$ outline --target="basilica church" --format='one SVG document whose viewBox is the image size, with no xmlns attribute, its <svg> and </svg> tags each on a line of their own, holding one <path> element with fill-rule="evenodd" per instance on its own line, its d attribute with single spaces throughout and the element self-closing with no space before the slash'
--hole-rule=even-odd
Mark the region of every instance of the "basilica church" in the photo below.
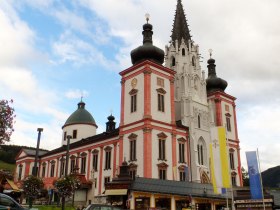
<svg viewBox="0 0 280 210">
<path fill-rule="evenodd" d="M 105 185 L 115 179 L 120 173 L 120 167 L 125 161 L 131 181 L 141 178 L 152 180 L 164 180 L 178 183 L 211 184 L 210 144 L 215 142 L 211 133 L 213 127 L 225 126 L 227 143 L 227 153 L 229 161 L 229 174 L 232 186 L 242 186 L 240 151 L 237 126 L 235 97 L 226 92 L 227 82 L 223 79 L 218 77 L 218 72 L 224 69 L 216 70 L 215 61 L 212 57 L 211 52 L 207 64 L 208 72 L 202 71 L 200 59 L 199 47 L 192 39 L 181 0 L 178 0 L 171 35 L 171 41 L 165 46 L 165 51 L 153 45 L 153 28 L 147 16 L 147 21 L 143 26 L 143 45 L 131 51 L 132 66 L 120 72 L 121 89 L 120 108 L 120 122 L 115 122 L 115 117 L 110 115 L 106 124 L 106 131 L 96 135 L 97 124 L 92 115 L 86 109 L 86 104 L 82 99 L 78 104 L 77 109 L 71 114 L 62 127 L 62 133 L 61 146 L 51 151 L 39 151 L 39 160 L 38 175 L 42 178 L 46 189 L 50 190 L 54 188 L 53 182 L 66 174 L 75 173 L 81 177 L 83 187 L 75 196 L 76 200 L 96 201 L 106 197 Z M 32 174 L 35 160 L 35 150 L 27 149 L 22 149 L 16 160 L 16 181 L 20 182 L 27 176 Z M 66 157 L 69 157 L 69 163 L 66 169 Z M 67 146 L 69 146 L 69 156 L 66 156 Z M 132 203 L 136 209 L 135 199 Z M 151 206 L 153 206 L 153 199 L 151 198 Z"/>
</svg>

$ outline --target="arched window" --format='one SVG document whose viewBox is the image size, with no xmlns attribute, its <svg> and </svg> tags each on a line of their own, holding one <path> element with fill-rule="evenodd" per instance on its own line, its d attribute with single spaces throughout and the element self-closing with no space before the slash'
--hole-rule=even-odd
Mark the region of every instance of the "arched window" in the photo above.
<svg viewBox="0 0 280 210">
<path fill-rule="evenodd" d="M 182 52 L 182 56 L 185 56 L 185 49 L 183 47 Z"/>
<path fill-rule="evenodd" d="M 193 55 L 192 60 L 192 66 L 195 66 L 193 67 L 197 66 L 195 64 L 195 57 Z"/>
<path fill-rule="evenodd" d="M 205 142 L 203 138 L 201 136 L 200 139 L 198 141 L 197 148 L 198 160 L 198 164 L 200 165 L 204 165 L 205 163 L 205 159 L 206 155 L 205 157 L 206 151 Z"/>
<path fill-rule="evenodd" d="M 229 151 L 230 165 L 230 167 L 233 171 L 235 168 L 234 153 L 234 149 L 230 148 Z"/>
<path fill-rule="evenodd" d="M 175 57 L 172 57 L 172 66 L 175 66 L 176 62 Z"/>
</svg>

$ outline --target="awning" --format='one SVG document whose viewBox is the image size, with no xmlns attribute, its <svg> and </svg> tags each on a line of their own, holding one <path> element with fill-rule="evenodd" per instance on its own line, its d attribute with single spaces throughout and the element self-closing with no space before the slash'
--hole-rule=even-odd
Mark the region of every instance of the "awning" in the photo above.
<svg viewBox="0 0 280 210">
<path fill-rule="evenodd" d="M 105 195 L 126 195 L 127 193 L 127 189 L 109 189 L 111 190 L 106 190 L 105 193 Z"/>
<path fill-rule="evenodd" d="M 6 179 L 8 183 L 14 191 L 20 191 L 16 184 L 11 180 L 10 179 Z"/>
</svg>

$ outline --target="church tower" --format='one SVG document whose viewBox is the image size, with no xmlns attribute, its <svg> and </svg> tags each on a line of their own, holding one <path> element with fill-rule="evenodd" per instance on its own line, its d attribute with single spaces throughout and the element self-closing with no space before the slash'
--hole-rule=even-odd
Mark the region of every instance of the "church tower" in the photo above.
<svg viewBox="0 0 280 210">
<path fill-rule="evenodd" d="M 243 186 L 242 179 L 241 165 L 240 154 L 240 148 L 238 136 L 237 125 L 236 110 L 236 106 L 235 102 L 236 98 L 224 92 L 228 84 L 226 81 L 218 77 L 216 73 L 216 67 L 215 60 L 211 57 L 208 61 L 208 78 L 206 79 L 208 100 L 211 117 L 210 115 L 211 126 L 224 126 L 226 130 L 226 134 L 228 150 L 230 174 L 231 182 L 233 186 Z M 212 52 L 211 51 L 209 56 L 212 56 Z"/>
<path fill-rule="evenodd" d="M 176 121 L 181 121 L 183 125 L 188 126 L 190 133 L 191 155 L 192 181 L 205 183 L 209 182 L 209 153 L 210 133 L 209 112 L 207 100 L 205 72 L 201 70 L 200 61 L 199 46 L 195 44 L 191 37 L 181 0 L 177 0 L 177 4 L 170 44 L 166 46 L 165 59 L 165 66 L 176 71 L 175 80 L 175 117 Z"/>
<path fill-rule="evenodd" d="M 155 178 L 173 180 L 186 180 L 184 169 L 189 164 L 189 158 L 186 151 L 189 151 L 188 145 L 188 131 L 186 127 L 182 126 L 177 126 L 175 120 L 174 91 L 174 79 L 175 71 L 162 65 L 164 61 L 164 51 L 153 45 L 152 38 L 153 33 L 152 29 L 152 25 L 148 22 L 149 18 L 147 16 L 147 23 L 143 25 L 143 45 L 131 51 L 131 59 L 133 65 L 129 68 L 120 72 L 122 88 L 121 97 L 121 110 L 119 149 L 120 147 L 119 163 L 124 159 L 128 161 L 130 173 L 132 177 L 137 176 L 148 178 Z"/>
</svg>

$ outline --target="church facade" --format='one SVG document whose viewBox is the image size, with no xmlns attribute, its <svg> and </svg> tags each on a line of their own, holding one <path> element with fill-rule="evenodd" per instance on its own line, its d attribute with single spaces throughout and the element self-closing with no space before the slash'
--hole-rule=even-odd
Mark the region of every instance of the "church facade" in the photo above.
<svg viewBox="0 0 280 210">
<path fill-rule="evenodd" d="M 110 181 L 119 174 L 119 167 L 125 159 L 128 164 L 131 178 L 139 177 L 157 179 L 201 183 L 211 183 L 210 173 L 209 146 L 214 140 L 211 136 L 211 128 L 218 126 L 225 126 L 227 131 L 228 153 L 230 161 L 230 173 L 232 185 L 242 186 L 239 140 L 238 136 L 235 103 L 236 98 L 224 92 L 228 82 L 217 77 L 215 61 L 212 57 L 208 61 L 208 78 L 200 65 L 199 48 L 191 38 L 181 0 L 178 0 L 170 44 L 166 46 L 165 52 L 152 44 L 153 26 L 147 21 L 143 26 L 143 45 L 131 51 L 132 66 L 120 73 L 121 79 L 121 106 L 119 128 L 116 127 L 115 119 L 111 114 L 106 125 L 106 131 L 100 134 L 96 134 L 97 125 L 93 117 L 86 109 L 83 101 L 79 102 L 77 110 L 71 114 L 62 127 L 62 143 L 60 147 L 51 151 L 39 153 L 39 166 L 38 175 L 43 178 L 46 190 L 54 189 L 53 182 L 66 174 L 75 173 L 82 177 L 83 187 L 75 196 L 76 201 L 87 202 L 94 197 L 95 201 L 104 198 L 105 184 Z M 19 182 L 32 173 L 35 157 L 35 151 L 23 149 L 17 156 L 16 165 L 16 181 Z M 66 167 L 66 153 L 68 141 L 70 145 L 68 169 Z"/>
</svg>

